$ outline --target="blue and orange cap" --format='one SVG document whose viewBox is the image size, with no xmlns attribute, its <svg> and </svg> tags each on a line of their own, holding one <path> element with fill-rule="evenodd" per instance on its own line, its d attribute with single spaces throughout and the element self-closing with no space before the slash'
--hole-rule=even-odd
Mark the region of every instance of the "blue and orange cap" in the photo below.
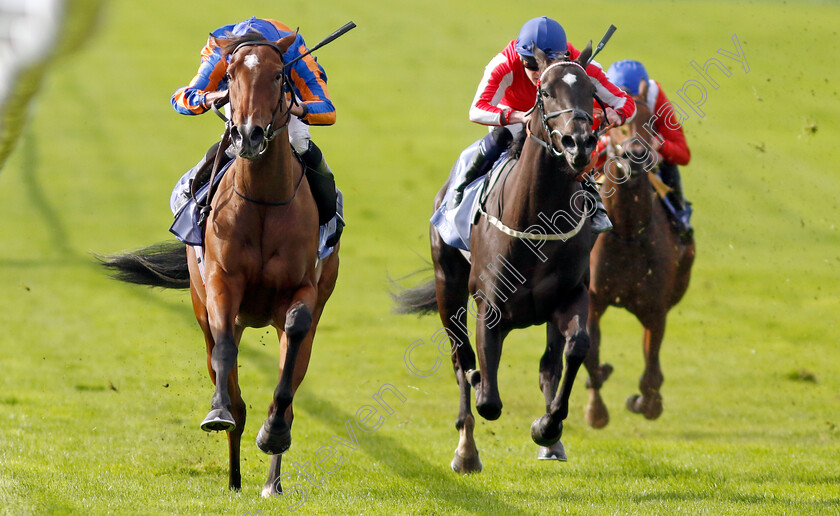
<svg viewBox="0 0 840 516">
<path fill-rule="evenodd" d="M 255 32 L 261 34 L 269 41 L 276 41 L 282 38 L 276 27 L 268 21 L 251 17 L 250 19 L 237 23 L 233 28 L 231 32 L 236 36 L 243 36 L 248 33 Z"/>
</svg>

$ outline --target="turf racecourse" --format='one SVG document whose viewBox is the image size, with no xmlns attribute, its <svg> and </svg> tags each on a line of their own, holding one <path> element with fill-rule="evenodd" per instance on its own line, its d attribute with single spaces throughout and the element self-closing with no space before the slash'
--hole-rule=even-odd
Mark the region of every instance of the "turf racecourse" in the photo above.
<svg viewBox="0 0 840 516">
<path fill-rule="evenodd" d="M 547 7 L 546 3 L 460 2 L 314 2 L 307 4 L 203 2 L 199 8 L 174 2 L 121 0 L 107 5 L 97 31 L 82 51 L 52 68 L 22 138 L 0 177 L 0 514 L 286 514 L 295 503 L 299 514 L 676 514 L 838 514 L 840 507 L 840 354 L 835 327 L 840 311 L 836 140 L 840 115 L 836 3 L 648 2 Z M 516 332 L 507 340 L 499 378 L 504 410 L 500 421 L 477 421 L 476 440 L 486 469 L 479 475 L 459 477 L 448 468 L 456 442 L 457 390 L 447 363 L 428 378 L 413 376 L 402 363 L 405 347 L 436 332 L 439 320 L 391 316 L 386 277 L 410 273 L 428 256 L 427 222 L 432 198 L 460 150 L 484 133 L 466 117 L 483 66 L 528 19 L 543 13 L 560 19 L 576 47 L 600 38 L 610 21 L 620 28 L 598 61 L 638 57 L 691 117 L 684 123 L 694 159 L 682 172 L 696 215 L 698 254 L 688 295 L 672 313 L 662 353 L 665 413 L 650 422 L 623 409 L 642 371 L 640 326 L 626 313 L 610 309 L 603 321 L 603 358 L 616 368 L 602 392 L 613 419 L 605 430 L 591 430 L 582 419 L 587 390 L 579 379 L 563 438 L 570 462 L 538 462 L 528 427 L 544 408 L 537 384 L 538 359 L 544 348 L 543 329 Z M 243 441 L 243 490 L 237 494 L 226 490 L 227 456 L 224 436 L 198 430 L 212 394 L 202 342 L 186 293 L 145 290 L 107 280 L 90 257 L 168 239 L 170 187 L 221 132 L 217 118 L 176 116 L 168 96 L 193 75 L 208 30 L 254 14 L 297 24 L 311 45 L 350 19 L 359 27 L 319 52 L 338 111 L 336 127 L 312 129 L 345 193 L 348 222 L 338 286 L 322 321 L 307 378 L 297 396 L 293 446 L 284 459 L 286 473 L 313 460 L 318 449 L 354 429 L 358 448 L 340 447 L 343 462 L 314 486 L 301 478 L 285 482 L 308 487 L 283 500 L 259 498 L 269 459 L 252 444 L 276 383 L 277 339 L 265 330 L 246 331 L 240 354 L 240 381 L 250 414 Z M 385 383 L 394 386 L 406 399 L 385 396 L 394 411 L 374 432 L 362 432 L 353 419 Z M 673 93 L 695 79 L 707 92 L 702 117 Z M 715 57 L 730 66 L 731 77 L 711 69 L 719 87 L 714 90 L 691 65 Z M 717 51 L 734 52 L 733 34 L 741 44 L 750 71 Z M 431 366 L 435 354 L 419 349 L 414 362 Z"/>
</svg>

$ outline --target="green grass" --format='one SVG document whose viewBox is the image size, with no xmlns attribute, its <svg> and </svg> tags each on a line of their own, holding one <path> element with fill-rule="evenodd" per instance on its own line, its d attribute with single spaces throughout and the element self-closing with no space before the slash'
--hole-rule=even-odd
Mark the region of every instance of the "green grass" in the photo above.
<svg viewBox="0 0 840 516">
<path fill-rule="evenodd" d="M 375 433 L 356 432 L 359 450 L 342 449 L 343 463 L 321 486 L 311 488 L 299 514 L 551 514 L 837 514 L 840 510 L 840 353 L 835 326 L 840 310 L 836 143 L 840 114 L 836 3 L 707 2 L 585 3 L 548 9 L 545 3 L 485 2 L 338 2 L 298 4 L 204 2 L 200 8 L 174 2 L 122 0 L 108 3 L 97 31 L 82 51 L 55 64 L 43 85 L 20 143 L 0 175 L 0 415 L 0 513 L 284 514 L 289 500 L 259 498 L 269 461 L 253 444 L 276 381 L 278 345 L 266 329 L 245 332 L 239 373 L 250 416 L 243 441 L 243 490 L 235 494 L 226 490 L 227 456 L 224 436 L 199 431 L 212 391 L 205 364 L 204 345 L 185 292 L 152 291 L 110 281 L 100 272 L 90 253 L 109 253 L 168 239 L 170 187 L 221 132 L 216 117 L 178 117 L 168 104 L 169 94 L 191 78 L 207 31 L 250 15 L 273 16 L 301 29 L 311 45 L 351 18 L 359 27 L 319 52 L 339 114 L 336 127 L 312 129 L 345 191 L 348 221 L 338 286 L 322 322 L 307 377 L 297 397 L 293 447 L 284 458 L 285 467 L 312 460 L 384 383 L 394 384 L 407 398 Z M 486 470 L 463 478 L 448 469 L 456 441 L 457 389 L 447 365 L 428 378 L 413 377 L 403 364 L 403 352 L 415 339 L 430 339 L 440 321 L 390 315 L 387 278 L 413 272 L 428 254 L 428 220 L 432 199 L 459 151 L 484 131 L 467 120 L 467 109 L 484 66 L 526 20 L 541 13 L 558 17 L 576 47 L 600 38 L 610 21 L 620 28 L 598 60 L 606 65 L 621 58 L 639 57 L 670 94 L 698 75 L 691 66 L 732 48 L 731 35 L 737 34 L 749 63 L 749 74 L 738 68 L 707 96 L 704 119 L 694 116 L 684 124 L 694 159 L 682 172 L 687 193 L 695 205 L 698 252 L 689 293 L 671 315 L 663 351 L 665 414 L 657 421 L 645 420 L 623 409 L 641 374 L 641 329 L 628 313 L 611 309 L 604 318 L 602 357 L 617 369 L 602 391 L 613 418 L 606 430 L 592 431 L 582 420 L 587 391 L 579 380 L 563 436 L 569 463 L 538 462 L 528 428 L 543 409 L 536 371 L 544 345 L 542 328 L 514 333 L 507 341 L 499 378 L 505 413 L 498 422 L 477 421 L 476 438 Z M 420 347 L 414 362 L 431 364 L 434 355 Z"/>
</svg>

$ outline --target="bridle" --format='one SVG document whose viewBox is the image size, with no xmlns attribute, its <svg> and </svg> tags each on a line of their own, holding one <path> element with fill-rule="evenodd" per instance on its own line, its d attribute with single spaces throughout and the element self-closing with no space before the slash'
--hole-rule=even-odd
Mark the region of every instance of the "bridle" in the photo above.
<svg viewBox="0 0 840 516">
<path fill-rule="evenodd" d="M 572 113 L 571 117 L 567 119 L 564 128 L 575 119 L 581 119 L 586 120 L 590 127 L 593 123 L 594 119 L 592 115 L 584 110 L 576 107 L 549 112 L 547 112 L 544 104 L 541 85 L 547 73 L 556 67 L 568 65 L 576 66 L 585 72 L 585 69 L 578 63 L 574 61 L 560 61 L 551 64 L 544 69 L 537 84 L 537 96 L 534 107 L 525 114 L 528 115 L 537 110 L 540 114 L 540 120 L 548 141 L 543 140 L 530 131 L 529 136 L 546 149 L 555 157 L 559 157 L 563 156 L 562 144 L 560 150 L 555 146 L 553 137 L 555 134 L 559 135 L 561 140 L 568 135 L 559 129 L 552 129 L 549 125 L 548 121 L 552 119 L 568 113 Z"/>
<path fill-rule="evenodd" d="M 230 143 L 233 126 L 232 118 L 233 108 L 231 103 L 231 118 L 226 117 L 214 102 L 210 105 L 214 113 L 224 121 L 225 127 L 215 158 L 209 181 L 209 189 L 204 203 L 199 203 L 196 197 L 196 192 L 193 186 L 191 193 L 192 198 L 196 200 L 196 206 L 199 210 L 198 225 L 202 228 L 211 210 L 211 202 L 216 189 L 215 180 L 218 173 L 222 153 L 226 151 Z M 281 108 L 285 101 L 287 91 L 293 91 L 285 65 L 282 70 L 283 78 L 280 89 L 280 95 L 269 122 L 263 129 L 264 137 L 258 155 L 262 155 L 267 149 L 269 144 L 280 131 L 287 127 L 291 120 L 291 106 L 281 113 Z M 298 181 L 293 195 L 289 200 L 281 202 L 268 202 L 250 198 L 241 193 L 234 187 L 234 192 L 247 201 L 266 206 L 286 206 L 293 201 L 299 190 L 305 170 L 304 168 Z M 248 46 L 267 46 L 276 51 L 281 57 L 281 64 L 284 51 L 274 43 L 266 40 L 256 40 L 239 43 L 228 55 L 232 57 L 242 48 Z M 274 124 L 279 113 L 283 124 Z M 297 104 L 296 96 L 292 95 L 293 106 Z"/>
<path fill-rule="evenodd" d="M 276 124 L 276 127 L 272 127 L 278 115 L 284 102 L 287 90 L 291 90 L 290 79 L 283 66 L 283 79 L 280 90 L 280 95 L 269 122 L 263 129 L 264 137 L 259 153 L 259 156 L 263 154 L 267 148 L 268 144 L 283 128 L 287 127 L 291 119 L 291 106 L 282 113 L 282 124 Z M 276 51 L 280 55 L 282 63 L 283 52 L 277 45 L 269 41 L 257 40 L 243 42 L 236 46 L 229 56 L 235 55 L 241 48 L 249 46 L 266 46 Z M 220 112 L 215 103 L 212 105 L 213 111 L 225 122 L 226 134 L 233 128 L 232 120 L 232 114 L 230 119 Z M 297 103 L 297 98 L 293 95 L 293 104 Z M 231 104 L 231 113 L 234 110 Z"/>
</svg>

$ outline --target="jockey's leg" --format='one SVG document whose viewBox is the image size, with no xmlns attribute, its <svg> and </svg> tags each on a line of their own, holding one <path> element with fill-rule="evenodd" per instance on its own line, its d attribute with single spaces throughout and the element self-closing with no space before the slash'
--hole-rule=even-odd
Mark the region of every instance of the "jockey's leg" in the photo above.
<svg viewBox="0 0 840 516">
<path fill-rule="evenodd" d="M 593 181 L 586 179 L 582 182 L 583 189 L 589 196 L 594 205 L 594 209 L 589 212 L 590 219 L 592 230 L 595 234 L 610 231 L 613 227 L 601 198 L 599 190 Z"/>
<path fill-rule="evenodd" d="M 216 155 L 220 142 L 215 142 L 208 150 L 203 158 L 192 168 L 185 173 L 178 182 L 173 190 L 170 200 L 170 207 L 174 214 L 177 214 L 182 207 L 191 199 L 191 181 L 197 181 L 196 190 L 208 182 L 211 174 Z M 234 157 L 226 152 L 220 157 L 219 170 Z"/>
<path fill-rule="evenodd" d="M 454 206 L 458 206 L 462 200 L 465 188 L 477 178 L 487 173 L 488 169 L 493 165 L 510 143 L 513 137 L 510 131 L 505 127 L 499 127 L 495 128 L 484 137 L 479 145 L 478 151 L 471 162 L 469 167 L 463 180 L 455 189 L 455 193 L 453 199 Z"/>
<path fill-rule="evenodd" d="M 673 190 L 667 196 L 675 211 L 675 217 L 674 222 L 681 237 L 688 237 L 693 233 L 693 229 L 690 224 L 690 218 L 692 211 L 691 204 L 684 198 L 679 169 L 675 164 L 664 161 L 660 164 L 659 170 L 659 174 L 663 182 Z"/>
<path fill-rule="evenodd" d="M 327 244 L 328 246 L 335 245 L 338 241 L 345 225 L 343 215 L 337 212 L 337 193 L 334 175 L 326 162 L 320 149 L 311 141 L 308 126 L 293 116 L 289 125 L 289 135 L 292 146 L 301 157 L 306 167 L 306 176 L 319 212 L 319 224 L 326 224 L 336 216 L 336 234 Z"/>
</svg>

